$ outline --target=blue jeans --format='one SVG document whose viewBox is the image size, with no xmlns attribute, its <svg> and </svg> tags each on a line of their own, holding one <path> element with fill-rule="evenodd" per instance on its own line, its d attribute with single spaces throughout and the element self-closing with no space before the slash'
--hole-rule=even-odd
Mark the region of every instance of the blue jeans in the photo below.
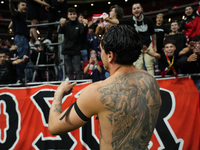
<svg viewBox="0 0 200 150">
<path fill-rule="evenodd" d="M 191 76 L 192 79 L 198 90 L 200 91 L 200 77 L 198 76 Z"/>
<path fill-rule="evenodd" d="M 69 80 L 74 80 L 74 74 L 73 70 L 74 70 L 76 71 L 76 80 L 80 80 L 81 78 L 81 72 L 80 59 L 80 55 L 65 55 L 65 62 L 67 69 Z M 73 66 L 72 59 L 74 63 L 74 69 L 73 68 Z"/>
<path fill-rule="evenodd" d="M 81 53 L 81 57 L 84 65 L 84 62 L 88 60 L 88 54 L 87 49 L 83 49 Z"/>
<path fill-rule="evenodd" d="M 27 70 L 26 74 L 27 72 L 27 79 L 28 81 L 32 81 L 33 75 L 34 70 L 31 68 L 27 68 L 26 72 Z M 30 62 L 26 65 L 29 66 L 33 66 L 33 64 L 34 63 Z"/>
<path fill-rule="evenodd" d="M 110 76 L 110 74 L 107 70 L 105 73 L 105 78 L 111 77 Z"/>
<path fill-rule="evenodd" d="M 62 68 L 59 64 L 58 68 L 59 76 L 59 81 L 62 81 L 63 77 L 63 73 Z"/>
<path fill-rule="evenodd" d="M 18 59 L 23 59 L 23 56 L 26 55 L 29 57 L 30 60 L 30 50 L 29 43 L 25 36 L 23 35 L 16 35 L 14 39 L 14 41 L 17 46 L 18 55 Z M 24 70 L 26 66 L 29 61 L 27 61 L 22 63 L 21 63 L 17 65 L 16 66 L 17 75 L 17 79 L 21 79 L 24 78 Z"/>
</svg>

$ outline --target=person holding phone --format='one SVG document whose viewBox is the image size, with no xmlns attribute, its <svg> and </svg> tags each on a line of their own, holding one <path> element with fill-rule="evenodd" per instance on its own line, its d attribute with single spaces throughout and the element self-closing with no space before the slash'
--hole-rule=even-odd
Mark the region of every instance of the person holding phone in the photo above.
<svg viewBox="0 0 200 150">
<path fill-rule="evenodd" d="M 102 61 L 98 61 L 97 56 L 97 55 L 96 51 L 92 49 L 91 51 L 90 49 L 90 53 L 89 60 L 85 61 L 85 62 L 83 66 L 83 79 L 94 79 L 96 81 L 94 78 L 96 78 L 98 80 L 100 74 L 102 73 L 103 65 Z"/>
</svg>

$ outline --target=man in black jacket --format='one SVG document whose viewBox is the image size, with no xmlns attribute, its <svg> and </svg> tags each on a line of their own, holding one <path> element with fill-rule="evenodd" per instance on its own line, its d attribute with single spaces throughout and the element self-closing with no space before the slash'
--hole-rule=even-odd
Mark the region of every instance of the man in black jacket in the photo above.
<svg viewBox="0 0 200 150">
<path fill-rule="evenodd" d="M 73 8 L 69 8 L 68 10 L 68 14 L 67 14 L 69 19 L 67 22 L 66 19 L 62 19 L 60 20 L 61 24 L 60 33 L 64 34 L 65 40 L 64 47 L 62 51 L 62 54 L 65 55 L 65 61 L 67 68 L 68 75 L 70 80 L 72 80 L 74 79 L 73 68 L 72 59 L 74 63 L 74 68 L 76 72 L 76 78 L 77 80 L 81 79 L 80 57 L 81 45 L 81 38 L 87 33 L 88 29 L 87 22 L 80 23 L 77 19 L 77 14 L 75 9 Z"/>
</svg>

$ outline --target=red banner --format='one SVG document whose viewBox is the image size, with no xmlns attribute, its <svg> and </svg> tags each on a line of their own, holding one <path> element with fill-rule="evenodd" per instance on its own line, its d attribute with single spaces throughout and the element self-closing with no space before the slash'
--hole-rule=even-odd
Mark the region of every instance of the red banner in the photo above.
<svg viewBox="0 0 200 150">
<path fill-rule="evenodd" d="M 99 150 L 98 120 L 95 119 L 95 116 L 84 126 L 72 132 L 57 136 L 51 136 L 48 130 L 48 121 L 49 109 L 53 99 L 54 93 L 57 88 L 57 85 L 42 85 L 42 86 L 19 88 L 4 88 L 0 89 L 0 149 L 5 150 L 9 149 L 20 150 L 24 149 L 27 150 L 52 149 L 89 150 Z M 158 121 L 148 148 L 152 150 L 162 149 L 173 150 L 196 150 L 200 149 L 200 142 L 199 99 L 199 92 L 190 78 L 182 78 L 178 79 L 158 80 L 161 88 L 160 90 L 162 98 L 162 106 L 160 112 Z M 90 83 L 86 83 L 75 86 L 72 94 L 63 96 L 63 109 L 64 109 L 71 105 L 78 97 L 81 92 Z"/>
</svg>

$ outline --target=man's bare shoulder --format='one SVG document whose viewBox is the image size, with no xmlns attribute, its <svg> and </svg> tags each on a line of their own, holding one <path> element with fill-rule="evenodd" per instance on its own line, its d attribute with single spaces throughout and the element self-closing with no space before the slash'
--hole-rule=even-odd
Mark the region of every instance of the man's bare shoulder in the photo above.
<svg viewBox="0 0 200 150">
<path fill-rule="evenodd" d="M 104 88 L 104 92 L 108 87 L 112 88 L 112 86 L 120 86 L 122 84 L 127 84 L 128 87 L 132 87 L 130 86 L 136 87 L 140 86 L 144 87 L 144 85 L 148 85 L 148 86 L 153 88 L 152 86 L 153 84 L 154 88 L 158 90 L 159 89 L 159 85 L 155 78 L 151 75 L 145 71 L 139 71 L 131 73 L 121 75 L 113 78 L 109 78 L 111 79 L 106 81 L 100 82 L 98 84 L 94 85 L 99 92 L 103 90 Z"/>
</svg>

